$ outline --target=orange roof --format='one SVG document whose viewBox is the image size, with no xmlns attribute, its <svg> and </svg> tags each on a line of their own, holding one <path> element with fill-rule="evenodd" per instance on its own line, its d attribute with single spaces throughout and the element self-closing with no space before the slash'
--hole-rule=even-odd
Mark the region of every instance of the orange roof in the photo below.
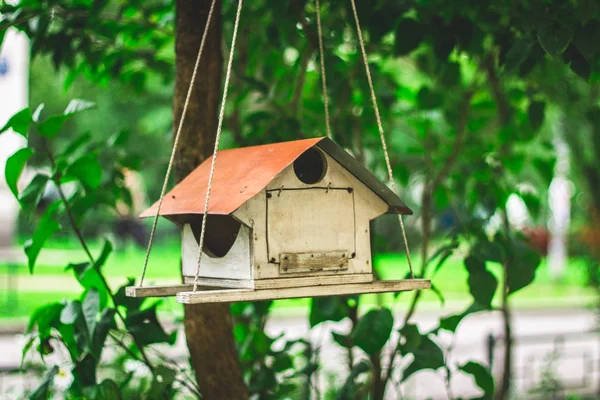
<svg viewBox="0 0 600 400">
<path fill-rule="evenodd" d="M 394 193 L 348 153 L 328 138 L 313 138 L 308 139 L 220 151 L 217 158 L 209 206 L 209 214 L 229 215 L 261 191 L 282 171 L 291 164 L 308 149 L 317 146 L 341 164 L 390 206 L 388 212 L 407 214 L 413 213 Z M 204 206 L 211 161 L 210 157 L 166 194 L 161 207 L 160 215 L 167 216 L 190 214 L 205 214 Z M 140 217 L 149 217 L 156 214 L 157 203 L 142 213 Z"/>
</svg>

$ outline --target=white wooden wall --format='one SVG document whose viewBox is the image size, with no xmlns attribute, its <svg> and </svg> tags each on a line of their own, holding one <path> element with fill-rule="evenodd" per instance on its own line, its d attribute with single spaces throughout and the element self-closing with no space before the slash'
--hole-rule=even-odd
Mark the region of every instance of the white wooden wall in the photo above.
<svg viewBox="0 0 600 400">
<path fill-rule="evenodd" d="M 228 253 L 223 258 L 213 258 L 205 253 L 202 256 L 199 277 L 233 279 L 242 279 L 247 280 L 252 279 L 252 267 L 250 237 L 250 230 L 247 226 L 241 225 L 236 241 Z M 197 263 L 197 256 L 199 247 L 189 224 L 185 224 L 182 231 L 182 263 L 183 275 L 189 277 L 194 277 L 196 273 Z"/>
<path fill-rule="evenodd" d="M 311 236 L 303 242 L 312 246 L 317 242 L 320 250 L 339 251 L 340 245 L 348 242 L 347 234 L 355 232 L 355 257 L 349 260 L 348 270 L 339 271 L 323 271 L 311 273 L 316 276 L 338 274 L 372 274 L 369 221 L 386 212 L 388 205 L 344 168 L 325 153 L 327 171 L 322 180 L 314 185 L 304 184 L 296 176 L 291 165 L 273 179 L 267 190 L 299 188 L 324 187 L 328 186 L 342 188 L 353 187 L 354 210 L 347 209 L 351 203 L 340 201 L 336 198 L 326 202 L 320 195 L 313 200 L 302 198 L 302 206 L 295 202 L 282 203 L 278 206 L 282 214 L 289 216 L 289 219 L 281 222 L 290 226 L 295 223 L 293 217 L 297 209 L 309 207 L 321 208 L 316 212 L 330 223 L 322 234 L 310 226 L 306 234 Z M 233 215 L 239 220 L 253 227 L 254 261 L 254 279 L 262 279 L 281 278 L 277 264 L 270 263 L 266 240 L 268 228 L 266 210 L 266 191 L 262 191 L 238 209 Z M 291 242 L 289 247 L 299 251 L 302 247 L 302 235 L 289 235 L 284 239 Z M 290 207 L 284 212 L 282 207 Z M 277 196 L 276 191 L 272 196 Z M 354 221 L 351 220 L 354 213 Z"/>
</svg>

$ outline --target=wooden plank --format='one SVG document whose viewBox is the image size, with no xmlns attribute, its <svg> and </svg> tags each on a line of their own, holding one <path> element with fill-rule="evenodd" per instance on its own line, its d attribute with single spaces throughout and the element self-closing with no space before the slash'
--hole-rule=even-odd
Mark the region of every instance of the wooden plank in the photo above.
<svg viewBox="0 0 600 400">
<path fill-rule="evenodd" d="M 311 286 L 319 286 L 339 284 L 362 283 L 372 282 L 373 280 L 372 274 L 346 274 L 342 275 L 317 276 L 299 277 L 294 277 L 256 280 L 254 284 L 255 290 L 278 288 L 300 287 Z"/>
<path fill-rule="evenodd" d="M 212 290 L 189 292 L 191 291 L 177 293 L 177 302 L 184 304 L 194 304 L 228 302 L 247 301 L 256 301 L 272 299 L 278 299 L 327 296 L 338 295 L 347 295 L 369 293 L 396 292 L 431 288 L 431 284 L 430 280 L 422 279 L 409 279 L 407 280 L 385 281 L 378 281 L 370 283 L 364 283 L 318 286 L 254 290 L 248 289 Z"/>
<path fill-rule="evenodd" d="M 199 277 L 199 285 L 204 286 L 210 287 L 231 288 L 254 288 L 253 280 L 249 279 L 235 279 L 215 278 Z M 195 277 L 193 276 L 184 276 L 184 282 L 188 284 L 193 284 Z"/>
<path fill-rule="evenodd" d="M 180 284 L 178 285 L 150 286 L 144 287 L 129 286 L 125 288 L 126 296 L 131 297 L 163 297 L 174 296 L 178 293 L 193 290 L 193 284 Z"/>
<path fill-rule="evenodd" d="M 307 273 L 319 271 L 336 271 L 348 269 L 348 259 L 352 257 L 352 252 L 348 250 L 344 251 L 318 252 L 304 253 L 284 253 L 280 254 L 280 261 L 279 270 L 280 274 L 286 274 Z"/>
</svg>

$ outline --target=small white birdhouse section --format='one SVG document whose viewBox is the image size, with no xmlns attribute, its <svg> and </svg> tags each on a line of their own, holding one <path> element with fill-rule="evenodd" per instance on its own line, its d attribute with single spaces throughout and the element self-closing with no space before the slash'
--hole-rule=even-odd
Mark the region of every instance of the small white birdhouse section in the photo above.
<svg viewBox="0 0 600 400">
<path fill-rule="evenodd" d="M 164 287 L 127 288 L 130 296 L 163 296 L 176 294 L 180 303 L 198 303 L 241 301 L 420 289 L 430 287 L 429 280 L 374 281 L 370 237 L 370 221 L 385 213 L 411 214 L 411 212 L 397 196 L 348 153 L 329 139 L 318 138 L 221 151 L 217 159 L 208 212 L 203 209 L 211 160 L 203 163 L 164 197 L 159 214 L 176 223 L 182 231 L 182 268 L 185 285 Z M 204 246 L 199 269 L 197 263 L 202 220 L 207 217 Z M 202 290 L 190 291 L 197 272 Z M 142 217 L 156 215 L 156 204 L 143 213 Z"/>
</svg>

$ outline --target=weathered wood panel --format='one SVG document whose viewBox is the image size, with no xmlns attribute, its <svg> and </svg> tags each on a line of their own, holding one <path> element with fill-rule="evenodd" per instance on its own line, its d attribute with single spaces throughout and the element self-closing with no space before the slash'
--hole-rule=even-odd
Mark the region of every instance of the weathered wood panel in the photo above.
<svg viewBox="0 0 600 400">
<path fill-rule="evenodd" d="M 351 275 L 345 274 L 344 275 L 310 276 L 282 278 L 255 280 L 254 284 L 255 290 L 278 288 L 294 287 L 317 286 L 321 286 L 337 284 L 362 283 L 372 282 L 373 280 L 372 274 L 353 274 Z"/>
<path fill-rule="evenodd" d="M 237 238 L 232 248 L 224 257 L 218 258 L 213 258 L 203 253 L 200 269 L 200 277 L 235 279 L 252 279 L 250 239 L 250 228 L 242 224 Z M 182 247 L 183 275 L 188 276 L 196 276 L 197 261 L 198 245 L 195 239 L 190 225 L 186 224 L 183 228 L 182 233 Z"/>
<path fill-rule="evenodd" d="M 345 251 L 312 253 L 281 253 L 279 257 L 279 271 L 281 275 L 304 273 L 311 273 L 319 271 L 336 271 L 348 269 L 348 261 L 352 256 L 353 252 L 347 250 Z"/>
<path fill-rule="evenodd" d="M 228 302 L 245 301 L 256 301 L 272 299 L 278 299 L 327 296 L 338 295 L 346 295 L 368 293 L 397 292 L 430 288 L 431 284 L 430 280 L 420 279 L 410 279 L 408 280 L 384 281 L 378 281 L 370 283 L 364 283 L 318 286 L 256 290 L 246 289 L 211 290 L 192 292 L 181 292 L 177 294 L 177 302 L 185 304 L 194 304 Z"/>
<path fill-rule="evenodd" d="M 279 260 L 281 254 L 286 253 L 325 252 L 344 250 L 354 253 L 355 228 L 353 191 L 338 188 L 329 190 L 319 189 L 309 189 L 297 190 L 285 189 L 281 191 L 267 193 L 267 236 L 268 256 L 270 261 Z"/>
</svg>

